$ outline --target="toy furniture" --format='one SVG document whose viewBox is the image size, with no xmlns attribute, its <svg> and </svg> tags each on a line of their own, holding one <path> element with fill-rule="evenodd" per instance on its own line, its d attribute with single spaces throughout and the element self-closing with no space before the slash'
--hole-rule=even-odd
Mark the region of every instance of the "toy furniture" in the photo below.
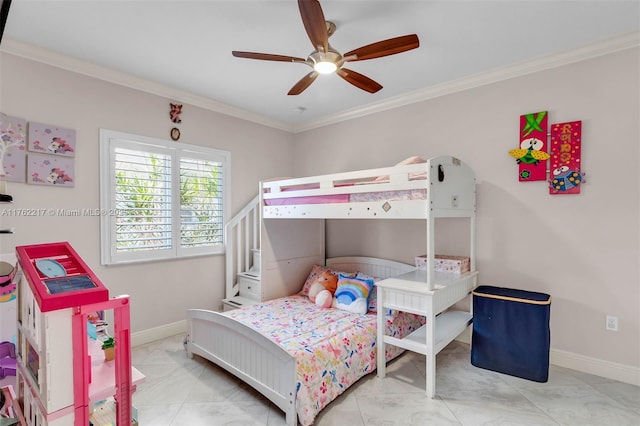
<svg viewBox="0 0 640 426">
<path fill-rule="evenodd" d="M 0 342 L 0 379 L 4 378 L 4 377 L 9 375 L 14 376 L 16 375 L 16 359 L 15 346 L 13 343 L 5 341 L 6 342 Z"/>
<path fill-rule="evenodd" d="M 137 384 L 145 377 L 131 366 L 129 297 L 121 296 L 110 299 L 107 289 L 68 242 L 15 247 L 23 277 L 18 285 L 18 309 L 17 396 L 23 400 L 23 410 L 28 425 L 41 426 L 87 426 L 90 421 L 89 404 L 114 396 L 116 401 L 116 417 L 118 425 L 130 425 L 133 418 L 131 398 Z M 100 349 L 101 343 L 88 337 L 88 315 L 102 310 L 113 310 L 116 356 L 115 361 L 105 362 Z"/>
</svg>

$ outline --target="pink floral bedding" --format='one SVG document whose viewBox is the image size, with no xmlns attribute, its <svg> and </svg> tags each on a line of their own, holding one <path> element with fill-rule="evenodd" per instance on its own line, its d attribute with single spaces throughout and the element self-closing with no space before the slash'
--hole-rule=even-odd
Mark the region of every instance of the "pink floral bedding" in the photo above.
<svg viewBox="0 0 640 426">
<path fill-rule="evenodd" d="M 312 424 L 317 414 L 330 402 L 363 376 L 374 371 L 376 367 L 376 313 L 361 315 L 335 309 L 323 309 L 318 307 L 305 296 L 295 295 L 223 313 L 250 327 L 278 343 L 297 359 L 297 410 L 299 422 L 304 426 Z M 402 313 L 398 315 L 387 315 L 387 334 L 399 337 L 406 336 L 424 323 L 424 318 L 411 314 Z M 387 361 L 401 353 L 401 349 L 388 345 L 386 352 Z"/>
</svg>

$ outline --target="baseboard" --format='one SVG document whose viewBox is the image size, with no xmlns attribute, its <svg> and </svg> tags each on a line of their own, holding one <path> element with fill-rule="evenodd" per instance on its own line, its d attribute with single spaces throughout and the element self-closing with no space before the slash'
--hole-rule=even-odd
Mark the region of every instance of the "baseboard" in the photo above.
<svg viewBox="0 0 640 426">
<path fill-rule="evenodd" d="M 550 351 L 550 364 L 618 381 L 631 384 L 636 386 L 640 386 L 640 368 L 611 362 L 551 348 Z M 471 344 L 471 326 L 456 338 L 456 340 L 467 344 Z"/>
<path fill-rule="evenodd" d="M 565 351 L 554 349 L 550 349 L 550 364 L 575 370 L 638 386 L 640 386 L 640 368 L 593 358 Z"/>
<path fill-rule="evenodd" d="M 174 323 L 164 325 L 150 329 L 144 330 L 139 332 L 131 333 L 131 343 L 133 347 L 142 345 L 186 332 L 186 320 L 182 320 Z"/>
<path fill-rule="evenodd" d="M 630 384 L 640 387 L 640 368 L 593 358 L 565 351 L 554 349 L 550 349 L 550 364 Z M 186 320 L 176 322 L 131 334 L 132 347 L 138 346 L 186 332 Z M 458 336 L 457 340 L 469 344 L 471 343 L 471 331 L 470 327 Z"/>
</svg>

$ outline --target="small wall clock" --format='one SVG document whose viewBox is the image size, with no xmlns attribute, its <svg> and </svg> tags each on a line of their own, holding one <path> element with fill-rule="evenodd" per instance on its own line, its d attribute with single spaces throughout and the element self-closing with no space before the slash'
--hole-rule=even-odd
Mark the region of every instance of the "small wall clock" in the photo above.
<svg viewBox="0 0 640 426">
<path fill-rule="evenodd" d="M 172 140 L 176 141 L 179 140 L 181 134 L 179 129 L 175 127 L 171 129 L 171 133 L 170 133 Z"/>
</svg>

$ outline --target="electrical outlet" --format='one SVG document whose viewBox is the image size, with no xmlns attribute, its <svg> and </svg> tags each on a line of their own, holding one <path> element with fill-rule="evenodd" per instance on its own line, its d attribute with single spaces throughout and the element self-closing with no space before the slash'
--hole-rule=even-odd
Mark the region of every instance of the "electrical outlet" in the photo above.
<svg viewBox="0 0 640 426">
<path fill-rule="evenodd" d="M 606 318 L 606 330 L 613 331 L 618 331 L 618 318 L 615 316 L 607 315 Z"/>
<path fill-rule="evenodd" d="M 452 195 L 451 198 L 451 207 L 453 208 L 457 208 L 458 206 L 458 196 L 456 195 Z"/>
</svg>

